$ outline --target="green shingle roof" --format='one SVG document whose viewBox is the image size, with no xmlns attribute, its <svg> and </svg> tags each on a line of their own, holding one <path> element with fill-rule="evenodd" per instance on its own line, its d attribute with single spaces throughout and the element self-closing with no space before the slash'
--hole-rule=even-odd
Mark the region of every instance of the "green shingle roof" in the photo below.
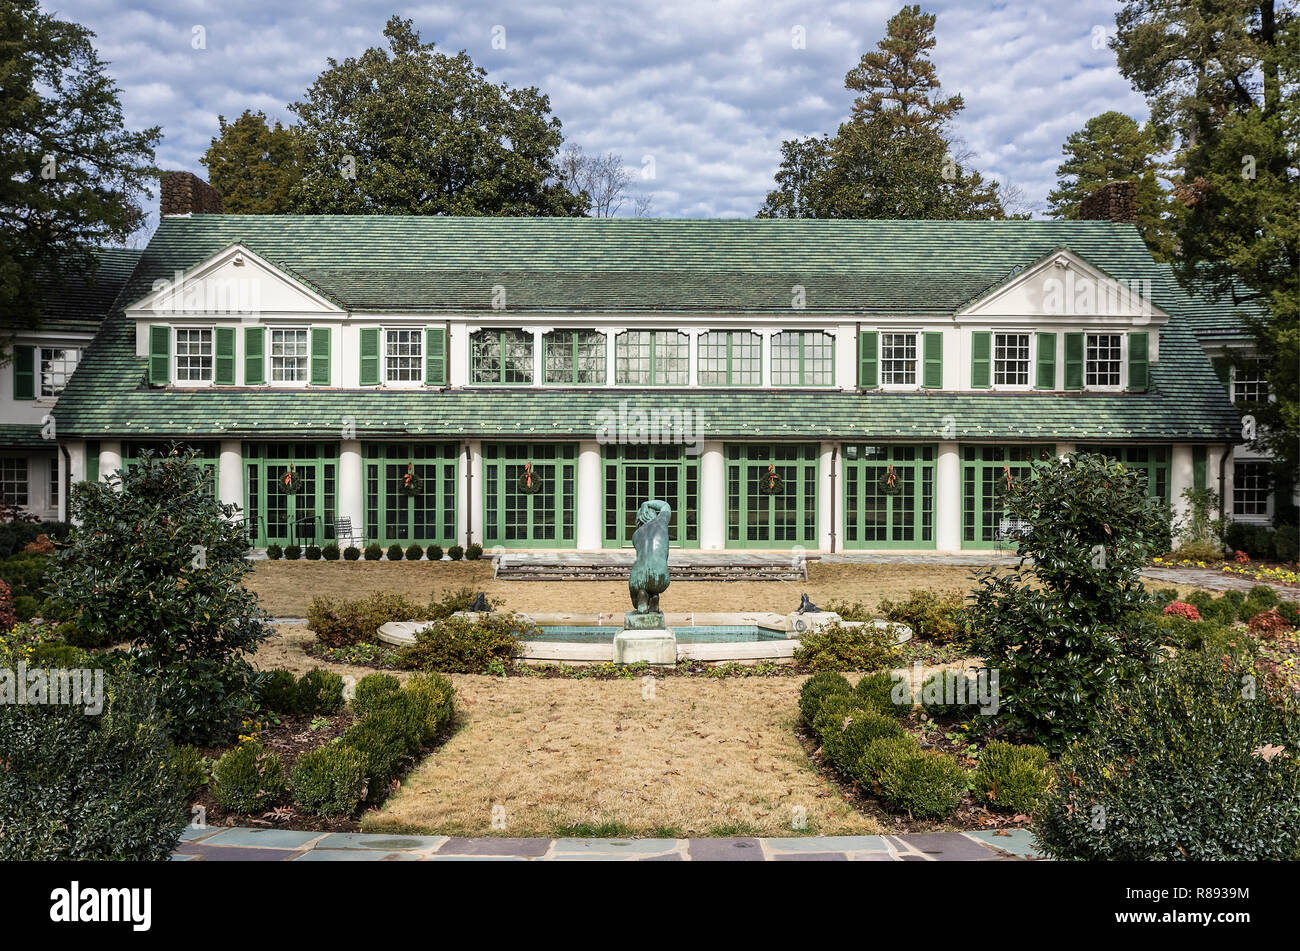
<svg viewBox="0 0 1300 951">
<path fill-rule="evenodd" d="M 57 446 L 56 442 L 44 439 L 42 435 L 43 427 L 39 424 L 18 424 L 2 423 L 0 427 L 0 447 L 8 449 L 30 449 L 43 448 L 53 451 Z"/>
<path fill-rule="evenodd" d="M 135 269 L 142 255 L 141 250 L 106 248 L 95 252 L 97 266 L 93 274 L 83 280 L 68 282 L 44 288 L 40 330 L 94 332 L 109 312 L 127 280 Z"/>
<path fill-rule="evenodd" d="M 1001 222 L 552 219 L 201 215 L 164 219 L 118 299 L 118 308 L 146 296 L 154 280 L 193 266 L 237 242 L 312 284 L 349 310 L 491 313 L 492 285 L 505 284 L 510 312 L 769 312 L 797 322 L 801 314 L 886 315 L 958 312 L 966 303 L 1062 246 L 1118 279 L 1151 278 L 1157 305 L 1173 316 L 1162 332 L 1161 355 L 1146 394 L 1078 394 L 605 389 L 589 391 L 525 388 L 429 391 L 213 389 L 197 391 L 151 390 L 143 385 L 145 361 L 136 356 L 132 324 L 119 311 L 108 321 L 58 402 L 59 433 L 89 437 L 337 438 L 345 415 L 354 418 L 361 437 L 593 437 L 601 409 L 615 409 L 623 398 L 644 409 L 699 409 L 707 438 L 748 437 L 878 439 L 938 439 L 950 417 L 958 439 L 1129 440 L 1225 440 L 1239 426 L 1232 408 L 1188 325 L 1188 296 L 1151 259 L 1134 227 L 1106 222 L 1007 221 Z M 790 309 L 793 284 L 806 287 L 807 311 Z"/>
<path fill-rule="evenodd" d="M 1184 289 L 1186 323 L 1198 337 L 1241 337 L 1250 336 L 1247 321 L 1252 317 L 1263 317 L 1268 314 L 1264 305 L 1256 299 L 1234 302 L 1229 295 L 1214 296 L 1208 283 Z M 1171 264 L 1157 264 L 1158 268 L 1171 280 L 1175 280 L 1173 268 Z M 1240 289 L 1243 296 L 1247 293 L 1244 287 Z"/>
</svg>

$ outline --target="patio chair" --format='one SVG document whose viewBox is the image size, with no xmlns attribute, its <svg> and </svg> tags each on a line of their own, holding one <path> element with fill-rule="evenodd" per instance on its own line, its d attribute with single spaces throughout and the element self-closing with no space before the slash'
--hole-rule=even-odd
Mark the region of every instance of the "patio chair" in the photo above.
<svg viewBox="0 0 1300 951">
<path fill-rule="evenodd" d="M 363 547 L 364 540 L 353 528 L 350 516 L 341 516 L 336 519 L 335 526 L 335 539 L 341 546 L 345 544 L 357 547 Z"/>
</svg>

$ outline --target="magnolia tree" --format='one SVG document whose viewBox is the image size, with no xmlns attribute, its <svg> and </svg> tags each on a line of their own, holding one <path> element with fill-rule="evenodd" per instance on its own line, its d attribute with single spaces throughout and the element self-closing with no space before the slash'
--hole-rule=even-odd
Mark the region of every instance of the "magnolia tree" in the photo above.
<svg viewBox="0 0 1300 951">
<path fill-rule="evenodd" d="M 100 483 L 82 483 L 74 488 L 71 503 L 77 525 L 68 547 L 60 551 L 48 574 L 49 591 L 73 629 L 76 642 L 92 647 L 124 643 L 140 669 L 152 678 L 174 737 L 181 742 L 201 742 L 233 735 L 249 707 L 255 674 L 243 656 L 270 633 L 255 596 L 241 582 L 251 567 L 243 557 L 249 546 L 242 527 L 231 519 L 238 509 L 213 499 L 207 477 L 191 452 L 174 451 L 161 457 L 146 453 L 135 466 Z"/>
<path fill-rule="evenodd" d="M 1017 534 L 1018 568 L 1010 573 L 988 568 L 980 574 L 972 611 L 978 647 L 990 666 L 999 670 L 1000 708 L 1012 727 L 1057 750 L 1087 731 L 1103 692 L 1121 682 L 1144 677 L 1158 657 L 1157 629 L 1139 572 L 1169 534 L 1163 505 L 1147 496 L 1143 475 L 1101 455 L 1081 453 L 1034 463 L 1027 477 L 1010 483 L 1005 496 L 1007 516 L 1029 526 Z"/>
</svg>

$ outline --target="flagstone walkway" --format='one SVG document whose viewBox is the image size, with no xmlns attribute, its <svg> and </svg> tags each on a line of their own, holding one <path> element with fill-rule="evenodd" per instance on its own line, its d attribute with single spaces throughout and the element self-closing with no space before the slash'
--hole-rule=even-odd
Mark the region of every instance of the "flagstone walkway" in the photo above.
<svg viewBox="0 0 1300 951">
<path fill-rule="evenodd" d="M 172 858 L 176 861 L 743 861 L 1010 861 L 1042 858 L 1034 848 L 1031 833 L 1022 829 L 993 832 L 954 832 L 900 835 L 758 838 L 640 839 L 536 838 L 413 836 L 349 833 L 327 833 L 235 827 L 189 827 Z"/>
</svg>

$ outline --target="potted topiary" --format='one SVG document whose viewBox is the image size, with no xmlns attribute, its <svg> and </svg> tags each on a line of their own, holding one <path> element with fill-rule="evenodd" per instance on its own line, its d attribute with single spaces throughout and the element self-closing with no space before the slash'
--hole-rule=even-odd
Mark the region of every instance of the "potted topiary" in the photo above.
<svg viewBox="0 0 1300 951">
<path fill-rule="evenodd" d="M 483 554 L 483 548 L 481 544 L 477 543 L 472 543 L 465 548 L 465 556 L 467 560 L 480 560 Z"/>
<path fill-rule="evenodd" d="M 282 558 L 284 554 L 283 548 L 278 544 L 273 543 L 267 546 L 266 551 L 267 558 L 271 560 L 278 560 Z"/>
<path fill-rule="evenodd" d="M 331 542 L 322 547 L 321 552 L 322 556 L 325 560 L 334 561 L 339 560 L 341 552 L 337 543 Z"/>
<path fill-rule="evenodd" d="M 321 547 L 314 545 L 308 545 L 305 550 L 305 556 L 307 560 L 320 560 L 322 556 L 322 551 Z"/>
<path fill-rule="evenodd" d="M 400 544 L 395 543 L 390 545 L 387 551 L 387 558 L 391 561 L 399 561 L 403 559 L 404 555 L 404 550 Z"/>
<path fill-rule="evenodd" d="M 405 551 L 405 556 L 407 560 L 416 561 L 421 560 L 424 555 L 424 550 L 419 544 L 411 544 Z"/>
<path fill-rule="evenodd" d="M 464 557 L 465 552 L 463 547 L 458 544 L 453 546 L 448 550 L 448 554 L 451 560 L 458 561 Z"/>
<path fill-rule="evenodd" d="M 354 561 L 358 560 L 361 554 L 361 550 L 354 545 L 350 545 L 343 550 L 343 559 L 350 561 Z"/>
<path fill-rule="evenodd" d="M 295 544 L 287 546 L 284 550 L 284 557 L 288 560 L 299 560 L 302 556 L 302 548 Z"/>
<path fill-rule="evenodd" d="M 431 545 L 427 550 L 427 556 L 430 561 L 441 561 L 444 556 L 444 551 L 440 545 Z"/>
<path fill-rule="evenodd" d="M 367 544 L 364 550 L 364 556 L 365 560 L 372 561 L 380 560 L 383 554 L 383 549 L 381 545 L 376 542 Z"/>
</svg>

